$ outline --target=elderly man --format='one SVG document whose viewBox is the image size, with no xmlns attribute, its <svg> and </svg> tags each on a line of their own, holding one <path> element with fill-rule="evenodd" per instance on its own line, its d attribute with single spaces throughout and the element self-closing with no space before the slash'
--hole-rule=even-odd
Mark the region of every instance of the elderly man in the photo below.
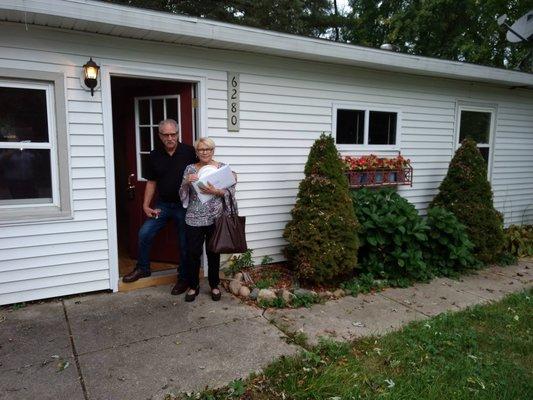
<svg viewBox="0 0 533 400">
<path fill-rule="evenodd" d="M 141 278 L 151 276 L 149 256 L 154 236 L 171 220 L 175 221 L 178 232 L 180 255 L 180 264 L 178 268 L 178 280 L 171 292 L 174 295 L 182 294 L 187 289 L 189 280 L 188 274 L 189 270 L 187 263 L 188 258 L 185 231 L 185 212 L 178 194 L 183 177 L 183 173 L 187 165 L 198 161 L 193 147 L 178 141 L 179 128 L 177 122 L 171 118 L 159 122 L 159 137 L 165 149 L 156 149 L 151 152 L 144 176 L 147 180 L 143 202 L 143 210 L 148 218 L 142 226 L 139 232 L 139 238 L 138 261 L 135 269 L 123 277 L 123 282 L 127 283 L 134 282 Z M 157 187 L 158 198 L 154 208 L 150 207 Z"/>
</svg>

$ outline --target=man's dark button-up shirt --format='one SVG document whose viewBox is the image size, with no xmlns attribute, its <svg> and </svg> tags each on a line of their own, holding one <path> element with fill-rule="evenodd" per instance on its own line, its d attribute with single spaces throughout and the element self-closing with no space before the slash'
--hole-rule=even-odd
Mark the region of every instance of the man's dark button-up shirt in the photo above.
<svg viewBox="0 0 533 400">
<path fill-rule="evenodd" d="M 150 153 L 148 162 L 144 174 L 144 178 L 148 180 L 156 181 L 156 185 L 158 193 L 158 200 L 165 202 L 173 202 L 181 204 L 179 196 L 179 190 L 183 178 L 183 174 L 186 166 L 197 162 L 197 158 L 193 147 L 179 142 L 173 155 L 169 155 L 164 149 L 155 149 Z"/>
</svg>

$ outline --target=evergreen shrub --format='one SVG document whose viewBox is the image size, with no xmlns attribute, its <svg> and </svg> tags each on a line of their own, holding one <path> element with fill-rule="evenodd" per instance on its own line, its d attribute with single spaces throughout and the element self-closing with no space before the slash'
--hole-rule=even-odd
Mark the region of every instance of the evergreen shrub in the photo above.
<svg viewBox="0 0 533 400">
<path fill-rule="evenodd" d="M 426 280 L 431 277 L 424 259 L 424 253 L 425 245 L 428 239 L 428 228 L 425 222 L 419 215 L 414 206 L 391 189 L 384 189 L 376 190 L 363 189 L 352 192 L 353 204 L 357 218 L 361 226 L 360 236 L 361 246 L 359 252 L 360 267 L 364 273 L 368 273 L 377 278 L 386 279 L 393 284 L 404 285 L 406 280 Z"/>
<path fill-rule="evenodd" d="M 469 239 L 466 231 L 466 227 L 459 222 L 453 213 L 445 209 L 437 207 L 433 207 L 428 210 L 427 219 L 427 224 L 429 228 L 429 239 L 427 243 L 425 257 L 427 265 L 435 275 L 448 276 L 453 276 L 462 271 L 475 268 L 479 265 L 479 261 L 474 257 L 473 252 L 474 245 Z"/>
<path fill-rule="evenodd" d="M 357 264 L 357 253 L 359 242 L 357 233 L 358 225 L 350 197 L 347 178 L 344 173 L 344 165 L 340 159 L 332 137 L 322 134 L 312 147 L 305 168 L 305 178 L 300 184 L 296 203 L 291 213 L 292 219 L 285 228 L 284 237 L 288 243 L 284 252 L 289 264 L 294 270 L 298 278 L 316 283 L 329 282 L 342 277 L 351 275 Z"/>
<path fill-rule="evenodd" d="M 485 162 L 478 149 L 475 141 L 467 138 L 462 142 L 461 146 L 456 152 L 449 166 L 447 174 L 439 188 L 439 192 L 430 205 L 430 208 L 435 207 L 445 208 L 453 213 L 461 223 L 465 225 L 469 238 L 474 243 L 474 254 L 480 261 L 487 263 L 495 261 L 501 252 L 504 243 L 503 228 L 503 219 L 500 213 L 493 206 L 493 196 L 490 184 L 487 179 L 487 170 Z"/>
</svg>

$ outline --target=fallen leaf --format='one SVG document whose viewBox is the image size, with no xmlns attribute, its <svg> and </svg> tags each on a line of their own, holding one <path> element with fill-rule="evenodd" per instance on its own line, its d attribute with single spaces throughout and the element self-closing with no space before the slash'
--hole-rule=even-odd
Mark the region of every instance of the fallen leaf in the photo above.
<svg viewBox="0 0 533 400">
<path fill-rule="evenodd" d="M 395 382 L 391 379 L 385 379 L 386 384 L 387 382 L 388 388 L 393 388 L 395 386 Z"/>
<path fill-rule="evenodd" d="M 65 370 L 65 369 L 69 367 L 70 363 L 67 361 L 63 361 L 59 363 L 58 364 L 57 368 L 58 367 L 56 372 L 61 372 Z"/>
</svg>

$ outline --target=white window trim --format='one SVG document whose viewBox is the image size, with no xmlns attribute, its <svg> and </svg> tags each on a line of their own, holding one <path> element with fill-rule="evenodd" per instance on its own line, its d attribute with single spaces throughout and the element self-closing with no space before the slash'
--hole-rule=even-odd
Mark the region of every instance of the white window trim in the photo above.
<svg viewBox="0 0 533 400">
<path fill-rule="evenodd" d="M 137 181 L 145 183 L 146 179 L 142 178 L 141 158 L 141 154 L 148 154 L 151 152 L 141 151 L 140 138 L 140 127 L 148 127 L 152 128 L 158 126 L 158 122 L 156 123 L 152 120 L 153 116 L 152 111 L 152 100 L 163 99 L 177 99 L 178 113 L 178 139 L 180 143 L 182 140 L 181 117 L 181 106 L 180 95 L 164 95 L 160 96 L 152 96 L 136 97 L 134 98 L 135 118 L 135 129 L 136 155 L 137 177 Z M 140 124 L 139 107 L 139 100 L 149 100 L 150 108 L 150 124 L 146 125 Z M 163 100 L 163 119 L 167 118 L 166 102 Z M 151 133 L 151 150 L 155 149 L 153 136 Z"/>
<path fill-rule="evenodd" d="M 70 188 L 70 175 L 69 148 L 67 130 L 66 107 L 66 88 L 65 75 L 61 73 L 55 73 L 42 71 L 0 68 L 0 82 L 6 86 L 15 87 L 45 89 L 46 93 L 49 134 L 49 141 L 40 143 L 2 143 L 1 148 L 50 149 L 52 196 L 52 203 L 16 204 L 6 204 L 0 205 L 0 226 L 18 225 L 61 220 L 66 219 L 72 219 L 72 208 Z"/>
<path fill-rule="evenodd" d="M 489 142 L 488 144 L 477 144 L 477 148 L 489 148 L 489 158 L 487 168 L 487 178 L 491 182 L 494 156 L 494 147 L 496 123 L 497 105 L 493 104 L 489 104 L 472 102 L 459 100 L 456 105 L 456 122 L 454 143 L 456 151 L 460 146 L 460 137 L 461 115 L 461 111 L 468 111 L 490 113 L 491 115 L 490 123 Z"/>
<path fill-rule="evenodd" d="M 402 113 L 400 107 L 390 106 L 385 106 L 380 104 L 364 103 L 350 102 L 346 103 L 340 102 L 336 102 L 332 104 L 332 135 L 336 143 L 337 119 L 337 110 L 340 109 L 360 111 L 365 111 L 364 132 L 364 144 L 336 144 L 339 151 L 361 151 L 372 152 L 399 151 L 401 148 L 401 128 Z M 396 130 L 396 143 L 393 145 L 368 145 L 369 133 L 369 121 L 370 111 L 386 112 L 397 113 Z"/>
<path fill-rule="evenodd" d="M 37 149 L 50 150 L 52 202 L 39 202 L 28 198 L 29 202 L 22 204 L 10 204 L 4 201 L 0 200 L 0 210 L 11 209 L 17 209 L 41 207 L 59 206 L 58 168 L 57 151 L 57 145 L 54 133 L 56 132 L 55 123 L 53 84 L 49 83 L 20 82 L 5 80 L 0 78 L 0 87 L 5 87 L 29 89 L 44 90 L 46 97 L 46 104 L 48 131 L 48 142 L 35 142 L 31 143 L 21 142 L 0 142 L 0 149 L 18 149 L 22 150 L 29 149 Z"/>
</svg>

